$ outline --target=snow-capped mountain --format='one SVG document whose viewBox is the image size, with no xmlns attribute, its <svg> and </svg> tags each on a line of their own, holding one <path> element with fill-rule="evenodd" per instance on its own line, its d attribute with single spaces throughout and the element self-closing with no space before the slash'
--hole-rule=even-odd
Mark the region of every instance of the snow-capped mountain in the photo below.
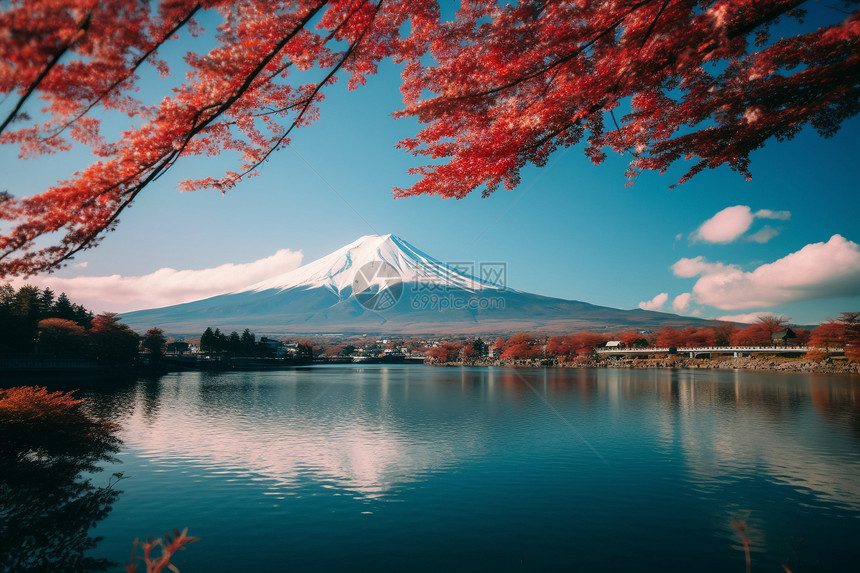
<svg viewBox="0 0 860 573">
<path fill-rule="evenodd" d="M 574 332 L 580 329 L 652 328 L 690 324 L 691 319 L 669 314 L 639 310 L 627 311 L 527 293 L 506 288 L 504 266 L 498 263 L 469 265 L 443 263 L 393 235 L 370 235 L 361 238 L 324 257 L 292 270 L 233 292 L 193 302 L 155 309 L 125 313 L 122 320 L 139 332 L 156 325 L 171 334 L 199 335 L 207 326 L 227 332 L 247 328 L 258 334 L 321 333 L 485 334 L 525 331 L 540 332 Z"/>
<path fill-rule="evenodd" d="M 326 288 L 343 300 L 351 294 L 356 271 L 370 263 L 381 262 L 391 267 L 403 283 L 419 282 L 424 284 L 458 288 L 473 292 L 486 289 L 498 290 L 504 287 L 475 277 L 449 265 L 442 263 L 417 249 L 399 237 L 389 234 L 364 236 L 334 252 L 299 268 L 252 285 L 239 292 L 260 292 L 272 289 L 282 291 L 293 288 Z M 390 282 L 395 276 L 374 277 L 375 283 Z"/>
</svg>

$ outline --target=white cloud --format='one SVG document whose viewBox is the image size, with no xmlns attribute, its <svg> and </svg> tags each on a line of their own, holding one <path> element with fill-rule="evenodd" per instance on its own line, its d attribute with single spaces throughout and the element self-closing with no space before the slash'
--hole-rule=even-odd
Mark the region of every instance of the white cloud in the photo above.
<svg viewBox="0 0 860 573">
<path fill-rule="evenodd" d="M 757 218 L 769 219 L 782 220 L 789 220 L 792 214 L 788 211 L 775 211 L 767 209 L 761 209 L 753 215 Z"/>
<path fill-rule="evenodd" d="M 71 300 L 95 312 L 107 311 L 122 312 L 140 309 L 154 308 L 193 301 L 237 290 L 278 274 L 297 268 L 301 264 L 302 252 L 283 249 L 268 257 L 248 263 L 237 264 L 229 263 L 212 268 L 196 270 L 178 270 L 170 268 L 162 268 L 150 274 L 139 276 L 80 276 L 72 278 L 60 278 L 52 276 L 39 276 L 13 281 L 16 286 L 31 284 L 40 288 L 50 287 L 57 294 L 65 291 Z"/>
<path fill-rule="evenodd" d="M 743 271 L 736 265 L 726 265 L 722 263 L 707 263 L 703 257 L 681 259 L 671 267 L 677 276 L 686 278 L 701 275 L 693 288 L 693 297 L 696 302 L 725 310 L 733 310 L 757 307 L 768 307 L 801 301 L 860 295 L 860 245 L 846 239 L 840 235 L 833 235 L 828 242 L 813 243 L 772 263 L 764 264 L 749 272 Z"/>
<path fill-rule="evenodd" d="M 789 211 L 776 211 L 768 209 L 762 209 L 753 213 L 749 206 L 737 205 L 722 210 L 706 221 L 695 231 L 691 235 L 692 240 L 705 242 L 727 244 L 736 240 L 749 230 L 755 219 L 788 220 L 791 215 Z M 778 234 L 778 230 L 766 227 L 760 231 L 749 237 L 748 240 L 761 243 L 766 242 Z"/>
<path fill-rule="evenodd" d="M 673 309 L 677 312 L 684 312 L 689 309 L 691 297 L 691 293 L 682 293 L 674 298 L 672 304 Z"/>
<path fill-rule="evenodd" d="M 693 234 L 693 239 L 714 243 L 730 243 L 739 237 L 749 229 L 754 219 L 750 207 L 741 205 L 724 208 L 702 224 Z"/>
<path fill-rule="evenodd" d="M 716 320 L 749 324 L 753 324 L 757 322 L 761 316 L 769 316 L 774 313 L 763 311 L 756 312 L 743 314 L 727 315 L 717 317 Z"/>
<path fill-rule="evenodd" d="M 732 266 L 727 266 L 720 263 L 708 263 L 703 256 L 698 256 L 694 258 L 682 258 L 671 266 L 671 268 L 676 276 L 683 278 L 691 278 L 700 274 L 709 274 L 716 273 L 728 268 L 735 268 Z"/>
<path fill-rule="evenodd" d="M 653 298 L 649 301 L 643 301 L 639 303 L 638 308 L 645 310 L 657 311 L 661 310 L 664 305 L 668 299 L 668 293 L 660 293 Z"/>
<path fill-rule="evenodd" d="M 762 229 L 755 233 L 746 237 L 747 241 L 759 243 L 765 243 L 777 235 L 778 235 L 779 231 L 769 226 L 762 227 Z"/>
<path fill-rule="evenodd" d="M 72 266 L 72 268 L 85 268 L 88 266 L 88 262 L 84 261 L 84 262 L 79 263 Z"/>
</svg>

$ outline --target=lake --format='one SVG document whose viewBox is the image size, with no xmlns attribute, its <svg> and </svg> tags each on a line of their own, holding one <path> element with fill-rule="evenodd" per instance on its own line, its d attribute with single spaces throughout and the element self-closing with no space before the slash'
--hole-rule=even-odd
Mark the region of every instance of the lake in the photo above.
<svg viewBox="0 0 860 573">
<path fill-rule="evenodd" d="M 118 422 L 123 443 L 117 463 L 92 479 L 105 484 L 111 471 L 124 472 L 111 513 L 90 532 L 104 538 L 93 553 L 125 565 L 135 540 L 186 527 L 201 540 L 173 559 L 182 573 L 229 571 L 746 571 L 744 540 L 749 544 L 752 572 L 846 571 L 857 565 L 856 541 L 860 535 L 860 377 L 847 375 L 784 374 L 731 371 L 442 368 L 419 366 L 320 366 L 279 372 L 180 373 L 111 386 L 83 387 L 93 412 Z"/>
</svg>

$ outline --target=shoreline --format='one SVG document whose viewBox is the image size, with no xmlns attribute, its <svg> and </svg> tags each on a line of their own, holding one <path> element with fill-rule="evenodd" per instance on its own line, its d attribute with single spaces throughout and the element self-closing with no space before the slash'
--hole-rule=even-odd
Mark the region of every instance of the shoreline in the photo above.
<svg viewBox="0 0 860 573">
<path fill-rule="evenodd" d="M 741 370 L 767 372 L 839 374 L 860 374 L 860 363 L 847 361 L 843 358 L 828 357 L 820 361 L 772 356 L 742 357 L 693 358 L 674 355 L 656 358 L 605 358 L 587 357 L 571 362 L 560 362 L 555 358 L 515 359 L 495 359 L 484 357 L 476 360 L 445 362 L 423 361 L 424 365 L 441 367 L 565 368 L 671 369 L 710 370 Z M 293 369 L 299 367 L 312 367 L 324 363 L 307 360 L 299 360 L 276 364 L 263 364 L 258 361 L 240 362 L 229 367 L 225 364 L 211 365 L 207 368 L 196 367 L 172 368 L 144 366 L 130 367 L 106 367 L 85 361 L 65 360 L 44 361 L 24 360 L 6 361 L 0 360 L 0 373 L 12 378 L 24 376 L 41 378 L 61 376 L 82 377 L 126 377 L 158 375 L 182 371 L 229 370 L 236 371 Z M 356 365 L 383 363 L 378 361 L 350 363 Z"/>
<path fill-rule="evenodd" d="M 860 363 L 852 362 L 842 359 L 826 358 L 820 361 L 791 358 L 772 357 L 714 358 L 688 358 L 676 356 L 661 358 L 590 358 L 575 362 L 558 362 L 555 358 L 503 360 L 497 359 L 488 359 L 454 362 L 424 362 L 429 365 L 441 367 L 458 366 L 492 366 L 522 368 L 611 368 L 644 369 L 648 368 L 667 369 L 743 370 L 757 371 L 841 374 L 860 374 Z"/>
</svg>

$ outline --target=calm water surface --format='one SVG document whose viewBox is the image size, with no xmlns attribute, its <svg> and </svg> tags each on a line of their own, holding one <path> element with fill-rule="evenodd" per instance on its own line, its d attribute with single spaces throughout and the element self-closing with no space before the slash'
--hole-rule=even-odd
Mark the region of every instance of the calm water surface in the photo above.
<svg viewBox="0 0 860 573">
<path fill-rule="evenodd" d="M 94 409 L 121 424 L 121 464 L 107 469 L 125 473 L 113 511 L 93 532 L 104 537 L 96 553 L 126 564 L 134 537 L 156 536 L 177 526 L 202 539 L 174 560 L 183 573 L 229 571 L 745 571 L 744 550 L 736 525 L 743 524 L 750 543 L 753 572 L 848 571 L 857 566 L 860 531 L 860 377 L 700 371 L 449 369 L 415 366 L 344 366 L 255 373 L 179 373 L 107 390 L 89 390 Z"/>
</svg>

